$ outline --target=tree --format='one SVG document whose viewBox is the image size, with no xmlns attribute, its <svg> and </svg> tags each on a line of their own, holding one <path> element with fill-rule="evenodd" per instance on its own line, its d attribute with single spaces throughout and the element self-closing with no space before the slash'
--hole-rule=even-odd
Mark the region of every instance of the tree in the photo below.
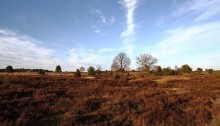
<svg viewBox="0 0 220 126">
<path fill-rule="evenodd" d="M 136 62 L 138 65 L 139 66 L 138 69 L 144 71 L 150 71 L 150 69 L 152 69 L 155 64 L 156 64 L 158 60 L 154 57 L 153 57 L 149 54 L 140 54 L 140 56 L 137 56 L 136 59 L 137 61 Z"/>
<path fill-rule="evenodd" d="M 57 65 L 55 71 L 58 72 L 62 72 L 61 66 L 59 65 Z"/>
<path fill-rule="evenodd" d="M 161 66 L 155 66 L 155 72 L 157 75 L 161 75 L 162 74 L 162 70 Z"/>
<path fill-rule="evenodd" d="M 80 72 L 84 72 L 85 70 L 85 69 L 82 65 L 79 69 Z"/>
<path fill-rule="evenodd" d="M 97 74 L 101 74 L 102 72 L 102 70 L 101 65 L 97 64 L 96 68 L 96 72 Z"/>
<path fill-rule="evenodd" d="M 183 73 L 191 73 L 192 72 L 192 68 L 187 64 L 183 65 L 182 64 L 181 71 Z"/>
<path fill-rule="evenodd" d="M 5 70 L 7 72 L 14 72 L 14 70 L 12 66 L 8 65 Z"/>
<path fill-rule="evenodd" d="M 94 76 L 96 73 L 95 68 L 91 66 L 87 69 L 88 73 L 89 76 Z"/>
<path fill-rule="evenodd" d="M 40 75 L 44 75 L 45 74 L 45 70 L 41 69 L 39 69 L 38 72 Z"/>
<path fill-rule="evenodd" d="M 203 70 L 202 68 L 197 68 L 197 73 L 200 75 Z"/>
<path fill-rule="evenodd" d="M 115 72 L 115 70 L 120 71 L 130 70 L 129 69 L 129 67 L 131 62 L 129 57 L 127 57 L 125 53 L 122 52 L 120 53 L 113 59 L 113 63 L 111 67 L 113 71 L 114 70 Z"/>
<path fill-rule="evenodd" d="M 77 78 L 81 77 L 81 74 L 79 69 L 78 68 L 74 74 L 75 77 Z"/>
</svg>

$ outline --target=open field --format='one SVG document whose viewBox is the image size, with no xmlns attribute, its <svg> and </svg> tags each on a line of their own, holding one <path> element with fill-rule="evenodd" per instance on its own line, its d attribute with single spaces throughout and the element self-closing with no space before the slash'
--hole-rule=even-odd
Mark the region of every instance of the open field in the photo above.
<svg viewBox="0 0 220 126">
<path fill-rule="evenodd" d="M 40 75 L 10 74 L 0 74 L 0 125 L 74 125 L 156 125 L 173 126 L 210 125 L 220 125 L 220 79 L 216 78 L 219 74 L 208 75 L 204 74 L 199 76 L 190 75 L 156 76 L 151 76 L 151 75 L 140 78 L 134 77 L 137 73 L 131 73 L 129 77 L 113 80 L 111 75 L 100 75 L 95 78 L 89 78 L 85 76 L 82 78 L 74 78 L 72 74 L 68 73 L 68 74 L 53 75 L 53 74 Z"/>
</svg>

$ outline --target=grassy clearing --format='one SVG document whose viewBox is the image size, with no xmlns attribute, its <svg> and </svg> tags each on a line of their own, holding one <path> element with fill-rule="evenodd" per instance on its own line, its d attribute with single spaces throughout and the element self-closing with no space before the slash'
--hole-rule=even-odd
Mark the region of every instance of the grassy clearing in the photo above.
<svg viewBox="0 0 220 126">
<path fill-rule="evenodd" d="M 164 83 L 168 81 L 175 80 L 188 80 L 191 78 L 186 76 L 182 76 L 176 75 L 178 76 L 161 76 L 161 78 L 160 79 L 156 79 L 155 81 L 160 84 Z"/>
</svg>

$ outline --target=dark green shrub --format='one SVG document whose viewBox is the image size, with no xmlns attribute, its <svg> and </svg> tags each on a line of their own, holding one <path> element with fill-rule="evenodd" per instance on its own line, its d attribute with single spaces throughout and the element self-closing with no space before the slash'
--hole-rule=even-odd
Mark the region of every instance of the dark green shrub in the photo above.
<svg viewBox="0 0 220 126">
<path fill-rule="evenodd" d="M 117 73 L 114 77 L 114 79 L 116 79 L 120 78 L 120 75 L 118 74 Z"/>
<path fill-rule="evenodd" d="M 187 64 L 183 65 L 182 64 L 181 71 L 183 73 L 191 73 L 192 72 L 192 68 Z"/>
<path fill-rule="evenodd" d="M 90 66 L 87 70 L 88 71 L 88 75 L 91 76 L 95 76 L 96 72 L 94 67 Z"/>
<path fill-rule="evenodd" d="M 203 69 L 201 68 L 197 68 L 197 74 L 200 75 L 202 73 Z"/>
<path fill-rule="evenodd" d="M 213 69 L 208 69 L 208 72 L 209 74 L 213 74 Z"/>
</svg>

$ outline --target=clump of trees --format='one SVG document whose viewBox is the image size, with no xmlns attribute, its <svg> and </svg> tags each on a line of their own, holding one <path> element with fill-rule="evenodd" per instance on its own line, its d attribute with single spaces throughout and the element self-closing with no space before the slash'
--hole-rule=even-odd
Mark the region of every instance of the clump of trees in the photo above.
<svg viewBox="0 0 220 126">
<path fill-rule="evenodd" d="M 88 71 L 88 75 L 91 76 L 95 76 L 96 72 L 94 67 L 90 66 L 87 70 Z"/>
<path fill-rule="evenodd" d="M 59 65 L 57 65 L 55 71 L 56 72 L 62 72 L 61 66 Z"/>
</svg>

